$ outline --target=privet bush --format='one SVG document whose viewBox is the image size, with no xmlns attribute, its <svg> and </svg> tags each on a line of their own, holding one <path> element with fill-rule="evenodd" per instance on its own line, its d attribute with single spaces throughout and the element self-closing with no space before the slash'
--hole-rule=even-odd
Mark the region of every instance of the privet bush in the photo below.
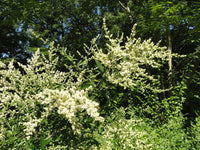
<svg viewBox="0 0 200 150">
<path fill-rule="evenodd" d="M 80 123 L 77 123 L 77 113 L 80 112 L 79 115 L 83 115 L 84 111 L 95 120 L 103 122 L 103 118 L 99 116 L 98 109 L 98 103 L 89 99 L 87 93 L 91 87 L 89 87 L 84 90 L 80 88 L 81 85 L 84 79 L 83 74 L 91 71 L 86 68 L 78 72 L 73 72 L 73 67 L 80 67 L 72 62 L 73 65 L 68 66 L 69 73 L 60 72 L 56 70 L 56 67 L 58 59 L 54 53 L 56 50 L 51 42 L 48 58 L 41 54 L 39 49 L 34 55 L 27 65 L 18 64 L 21 70 L 15 68 L 12 60 L 7 66 L 1 62 L 0 79 L 0 121 L 1 131 L 0 136 L 1 144 L 1 148 L 6 147 L 12 147 L 23 146 L 31 138 L 37 138 L 38 134 L 42 134 L 43 129 L 47 128 L 48 124 L 43 125 L 46 120 L 50 118 L 50 121 L 56 121 L 57 118 L 51 118 L 52 114 L 62 115 L 64 117 L 70 122 L 75 133 L 80 133 Z M 82 62 L 81 67 L 87 66 L 87 60 Z M 51 131 L 45 136 L 51 136 Z"/>
<path fill-rule="evenodd" d="M 94 54 L 94 59 L 99 61 L 103 64 L 105 69 L 104 74 L 108 81 L 114 84 L 119 85 L 125 88 L 136 88 L 140 87 L 142 90 L 150 88 L 158 89 L 157 86 L 149 83 L 158 83 L 158 76 L 150 73 L 151 69 L 157 68 L 157 69 L 161 67 L 165 61 L 169 58 L 169 54 L 166 47 L 159 47 L 159 43 L 155 45 L 150 39 L 142 42 L 140 38 L 136 39 L 135 36 L 135 30 L 136 24 L 133 28 L 130 37 L 125 38 L 128 40 L 124 43 L 123 39 L 124 39 L 123 35 L 119 38 L 112 38 L 112 36 L 109 32 L 107 28 L 104 19 L 104 23 L 105 37 L 109 40 L 106 44 L 107 48 L 106 51 L 101 49 L 95 43 L 95 39 L 92 43 L 93 45 L 90 49 Z"/>
<path fill-rule="evenodd" d="M 143 111 L 146 116 L 153 118 L 160 118 L 163 116 L 169 116 L 170 113 L 177 110 L 169 108 L 172 105 L 162 105 L 168 102 L 172 103 L 175 101 L 179 104 L 179 97 L 172 101 L 168 99 L 163 100 L 162 96 L 165 91 L 170 90 L 165 88 L 161 82 L 161 80 L 166 80 L 161 78 L 161 69 L 163 72 L 163 69 L 168 70 L 167 60 L 171 57 L 166 47 L 159 47 L 159 43 L 155 44 L 149 39 L 143 41 L 139 38 L 135 38 L 135 29 L 136 25 L 135 24 L 129 37 L 124 38 L 123 36 L 115 38 L 110 34 L 107 28 L 104 19 L 104 24 L 105 36 L 107 40 L 106 45 L 104 49 L 100 48 L 96 43 L 97 38 L 92 41 L 92 46 L 87 48 L 87 49 L 93 53 L 93 57 L 96 62 L 99 69 L 101 73 L 101 78 L 102 82 L 99 84 L 100 90 L 96 92 L 98 92 L 98 97 L 108 102 L 105 104 L 110 106 L 106 109 L 122 106 L 126 106 L 130 104 L 134 107 L 140 107 L 140 112 Z"/>
</svg>

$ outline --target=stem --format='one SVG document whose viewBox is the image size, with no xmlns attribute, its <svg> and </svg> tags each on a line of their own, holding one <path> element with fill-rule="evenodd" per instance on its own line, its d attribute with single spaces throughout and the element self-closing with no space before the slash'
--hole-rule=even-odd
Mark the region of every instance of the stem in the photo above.
<svg viewBox="0 0 200 150">
<path fill-rule="evenodd" d="M 130 9 L 128 6 L 126 8 L 119 0 L 120 5 L 127 11 L 129 19 L 130 19 L 131 23 L 133 23 L 133 18 L 131 14 Z"/>
</svg>

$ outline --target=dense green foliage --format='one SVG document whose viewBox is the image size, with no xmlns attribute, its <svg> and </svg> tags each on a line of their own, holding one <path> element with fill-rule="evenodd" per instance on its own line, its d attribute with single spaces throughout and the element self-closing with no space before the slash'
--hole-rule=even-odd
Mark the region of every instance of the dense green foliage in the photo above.
<svg viewBox="0 0 200 150">
<path fill-rule="evenodd" d="M 199 18 L 200 2 L 184 0 L 180 1 L 172 0 L 159 1 L 155 0 L 102 1 L 72 0 L 39 1 L 31 0 L 16 1 L 10 0 L 1 0 L 0 5 L 0 117 L 0 149 L 118 149 L 199 149 L 200 141 L 199 135 L 200 131 L 200 73 Z"/>
</svg>

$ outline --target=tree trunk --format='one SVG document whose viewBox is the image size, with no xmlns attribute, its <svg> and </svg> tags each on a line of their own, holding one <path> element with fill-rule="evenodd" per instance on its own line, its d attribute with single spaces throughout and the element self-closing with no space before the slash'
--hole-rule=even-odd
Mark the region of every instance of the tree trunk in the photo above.
<svg viewBox="0 0 200 150">
<path fill-rule="evenodd" d="M 172 62 L 172 42 L 170 30 L 170 25 L 168 25 L 167 29 L 168 43 L 169 58 L 168 65 L 169 66 L 168 75 L 169 88 L 172 87 L 172 65 L 173 67 Z"/>
</svg>

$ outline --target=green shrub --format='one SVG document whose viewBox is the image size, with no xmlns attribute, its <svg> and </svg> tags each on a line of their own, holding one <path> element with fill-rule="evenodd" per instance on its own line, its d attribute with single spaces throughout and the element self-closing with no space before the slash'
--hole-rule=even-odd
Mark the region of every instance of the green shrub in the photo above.
<svg viewBox="0 0 200 150">
<path fill-rule="evenodd" d="M 194 123 L 192 123 L 191 129 L 190 132 L 191 130 L 190 136 L 191 134 L 191 138 L 193 142 L 192 142 L 194 147 L 196 148 L 194 149 L 200 149 L 200 117 L 198 117 L 196 118 Z"/>
<path fill-rule="evenodd" d="M 187 134 L 184 128 L 184 120 L 182 116 L 177 117 L 173 117 L 166 123 L 160 126 L 151 125 L 154 124 L 151 120 L 145 120 L 136 116 L 134 113 L 134 110 L 125 110 L 124 108 L 120 108 L 115 112 L 110 115 L 110 117 L 106 118 L 106 124 L 101 131 L 103 132 L 96 132 L 96 140 L 100 143 L 99 147 L 95 147 L 98 149 L 116 150 L 125 149 L 136 149 L 140 150 L 144 149 L 148 150 L 153 149 L 153 150 L 176 149 L 186 150 L 192 148 L 192 144 L 190 138 Z"/>
<path fill-rule="evenodd" d="M 151 145 L 148 140 L 148 134 L 146 128 L 150 128 L 149 127 L 143 120 L 138 118 L 133 114 L 132 113 L 130 119 L 126 119 L 126 113 L 123 107 L 122 107 L 110 115 L 110 117 L 106 118 L 106 124 L 102 130 L 102 133 L 98 134 L 96 132 L 96 139 L 100 144 L 98 148 L 103 150 L 104 149 L 110 150 L 113 149 L 148 149 L 152 146 Z"/>
</svg>

